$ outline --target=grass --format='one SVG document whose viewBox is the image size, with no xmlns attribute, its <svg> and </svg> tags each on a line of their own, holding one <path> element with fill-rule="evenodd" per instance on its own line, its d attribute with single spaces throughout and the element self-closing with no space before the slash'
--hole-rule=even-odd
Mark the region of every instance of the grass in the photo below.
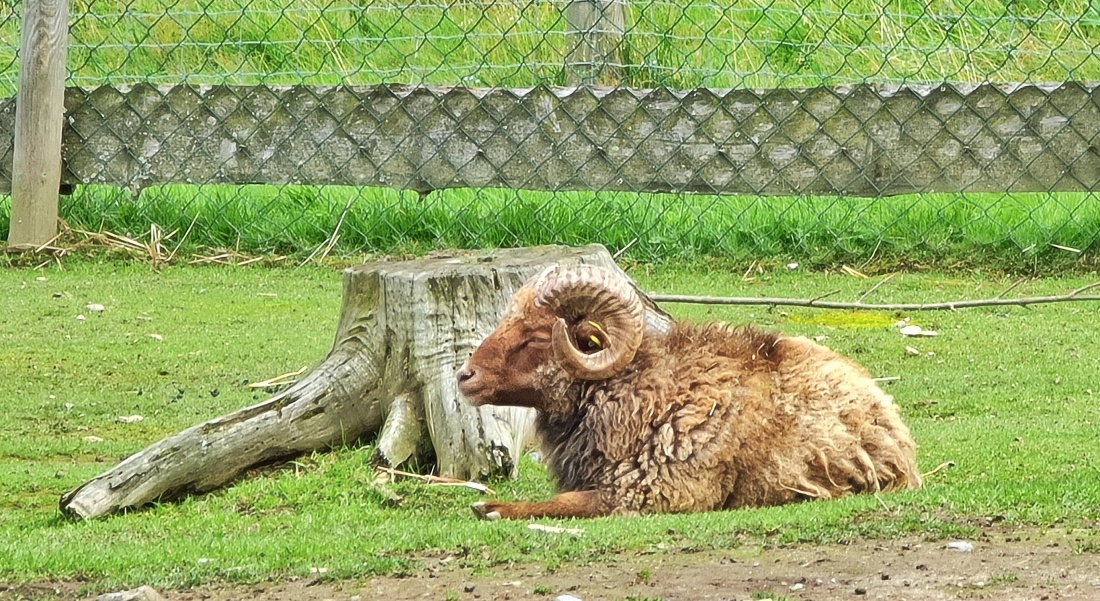
<svg viewBox="0 0 1100 601">
<path fill-rule="evenodd" d="M 537 83 L 564 84 L 563 67 L 570 43 L 561 2 L 417 2 L 369 0 L 335 3 L 324 0 L 130 0 L 123 11 L 118 3 L 73 1 L 68 64 L 73 84 L 156 82 L 308 83 L 323 84 L 423 83 L 484 86 L 529 86 Z M 666 86 L 678 88 L 806 86 L 861 81 L 1051 81 L 1100 79 L 1100 59 L 1093 42 L 1100 33 L 1100 9 L 1088 0 L 974 0 L 963 4 L 947 0 L 884 2 L 877 0 L 764 0 L 750 3 L 719 0 L 685 5 L 652 0 L 626 2 L 626 30 L 621 49 L 624 83 L 637 87 Z M 12 63 L 17 42 L 20 1 L 0 8 L 0 65 Z M 0 78 L 0 90 L 13 88 L 15 74 Z"/>
<path fill-rule="evenodd" d="M 889 199 L 680 197 L 613 193 L 555 194 L 488 190 L 435 193 L 426 198 L 386 190 L 248 186 L 236 188 L 173 186 L 147 190 L 135 199 L 124 191 L 83 187 L 63 201 L 62 214 L 75 227 L 135 233 L 147 232 L 151 223 L 183 231 L 196 218 L 191 244 L 305 256 L 326 241 L 347 206 L 351 208 L 336 253 L 420 252 L 435 248 L 599 241 L 616 250 L 631 245 L 631 259 L 652 260 L 704 256 L 789 258 L 823 264 L 887 257 L 890 262 L 951 264 L 989 261 L 1017 269 L 1042 261 L 1046 267 L 1070 264 L 1075 257 L 1050 245 L 1092 251 L 1100 238 L 1100 214 L 1094 195 L 930 195 Z M 373 0 L 339 3 L 317 0 L 133 0 L 125 4 L 81 0 L 71 5 L 70 84 L 82 86 L 131 83 L 334 84 L 396 83 L 487 86 L 562 85 L 568 44 L 561 3 L 406 2 Z M 1100 9 L 1090 0 L 974 0 L 970 1 L 776 0 L 747 3 L 724 0 L 679 4 L 646 0 L 627 3 L 627 31 L 622 45 L 623 85 L 715 88 L 805 86 L 859 82 L 1100 81 L 1100 56 L 1093 41 L 1100 35 Z M 14 93 L 21 2 L 0 6 L 0 94 Z M 0 232 L 6 232 L 11 200 L 0 196 Z"/>
<path fill-rule="evenodd" d="M 57 497 L 152 442 L 196 423 L 263 399 L 244 385 L 319 361 L 330 345 L 341 293 L 338 274 L 332 269 L 166 268 L 157 274 L 144 265 L 74 260 L 62 270 L 0 270 L 0 362 L 7 367 L 0 390 L 5 409 L 0 419 L 0 506 L 0 582 L 15 583 L 48 579 L 87 580 L 92 590 L 145 584 L 173 588 L 209 581 L 245 582 L 307 575 L 319 567 L 332 579 L 411 572 L 424 557 L 453 553 L 465 567 L 484 572 L 503 562 L 538 562 L 552 568 L 565 562 L 594 561 L 620 551 L 736 547 L 747 544 L 818 543 L 916 534 L 932 538 L 975 536 L 979 524 L 990 518 L 1010 526 L 1081 527 L 1100 519 L 1097 382 L 1100 365 L 1095 326 L 1100 308 L 1085 303 L 912 315 L 915 323 L 942 332 L 938 339 L 903 340 L 887 324 L 901 316 L 881 313 L 870 319 L 837 312 L 673 306 L 679 317 L 754 322 L 795 334 L 829 337 L 826 343 L 861 362 L 875 375 L 901 377 L 883 385 L 900 402 L 920 447 L 919 462 L 926 471 L 950 459 L 957 466 L 932 476 L 923 491 L 737 512 L 587 520 L 581 537 L 557 537 L 527 530 L 524 524 L 475 522 L 467 508 L 476 493 L 400 482 L 391 489 L 404 499 L 398 507 L 375 486 L 367 446 L 342 447 L 245 480 L 217 492 L 90 523 L 67 521 L 57 513 Z M 688 264 L 636 265 L 631 272 L 646 289 L 665 292 L 810 297 L 838 288 L 837 298 L 856 298 L 869 282 L 845 276 L 783 269 L 765 271 L 747 284 L 724 268 Z M 1000 277 L 931 275 L 900 275 L 874 294 L 876 299 L 919 300 L 994 296 L 1010 283 Z M 505 499 L 538 499 L 551 493 L 543 467 L 525 460 L 519 480 L 494 486 Z M 1088 283 L 1084 278 L 1068 277 L 1027 281 L 1012 294 L 1037 295 L 1061 292 Z M 118 415 L 144 415 L 139 423 L 117 424 Z M 88 313 L 86 303 L 104 303 L 104 313 Z M 918 347 L 922 356 L 907 356 L 905 345 Z"/>
<path fill-rule="evenodd" d="M 249 253 L 307 255 L 339 232 L 335 253 L 419 253 L 438 248 L 504 247 L 553 243 L 580 244 L 599 242 L 615 251 L 626 248 L 626 258 L 645 262 L 714 256 L 824 265 L 875 261 L 881 264 L 993 266 L 1016 270 L 1090 265 L 1100 240 L 1100 204 L 1094 194 L 994 195 L 933 195 L 870 199 L 814 197 L 774 198 L 654 195 L 627 193 L 544 193 L 503 190 L 458 190 L 434 193 L 425 197 L 386 189 L 369 189 L 253 186 L 240 189 L 215 186 L 165 186 L 144 191 L 136 199 L 126 192 L 102 187 L 82 187 L 61 202 L 61 217 L 73 227 L 94 231 L 104 230 L 136 237 L 148 234 L 150 222 L 177 233 L 167 246 L 184 243 L 184 253 L 210 248 L 235 248 Z M 0 231 L 7 231 L 11 204 L 0 198 Z"/>
</svg>

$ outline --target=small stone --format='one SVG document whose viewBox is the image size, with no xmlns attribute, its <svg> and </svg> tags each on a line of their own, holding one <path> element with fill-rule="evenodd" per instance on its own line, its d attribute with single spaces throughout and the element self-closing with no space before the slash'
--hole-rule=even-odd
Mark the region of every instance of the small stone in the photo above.
<svg viewBox="0 0 1100 601">
<path fill-rule="evenodd" d="M 906 354 L 912 356 L 919 356 L 922 352 L 917 349 L 910 346 L 906 346 L 905 349 Z"/>
<path fill-rule="evenodd" d="M 786 266 L 788 270 L 793 270 L 791 271 L 798 269 L 799 265 L 797 262 L 791 262 L 793 263 L 788 263 Z"/>
<path fill-rule="evenodd" d="M 129 424 L 138 422 L 143 421 L 144 417 L 140 415 L 131 415 L 129 416 L 120 416 L 115 419 L 117 423 Z"/>
<path fill-rule="evenodd" d="M 163 338 L 164 339 L 162 335 L 153 333 L 154 334 L 148 334 L 148 337 L 158 341 L 163 341 Z"/>
<path fill-rule="evenodd" d="M 883 573 L 880 577 L 881 577 L 881 580 L 886 581 L 890 579 L 890 575 L 888 574 Z"/>
<path fill-rule="evenodd" d="M 804 584 L 800 583 L 795 583 L 788 588 L 792 592 L 796 592 L 801 590 L 804 588 Z"/>
<path fill-rule="evenodd" d="M 143 586 L 136 589 L 126 591 L 103 594 L 96 598 L 96 601 L 165 601 L 164 597 L 154 589 L 148 586 Z"/>
<path fill-rule="evenodd" d="M 946 549 L 958 552 L 969 553 L 973 551 L 973 544 L 966 541 L 953 541 L 945 545 Z"/>
<path fill-rule="evenodd" d="M 867 592 L 865 588 L 859 587 L 861 588 L 857 588 L 854 590 L 854 594 L 859 595 L 866 595 Z"/>
<path fill-rule="evenodd" d="M 908 325 L 899 329 L 900 335 L 911 337 L 933 337 L 938 336 L 938 332 L 929 330 L 925 330 L 919 326 L 915 325 Z"/>
<path fill-rule="evenodd" d="M 76 316 L 76 320 L 79 321 L 85 321 L 85 316 L 81 314 L 79 314 Z"/>
<path fill-rule="evenodd" d="M 555 597 L 554 601 L 583 601 L 579 598 L 571 595 L 560 595 Z"/>
<path fill-rule="evenodd" d="M 85 306 L 86 310 L 90 312 L 101 312 L 105 311 L 105 306 L 101 304 L 95 303 L 90 303 Z"/>
<path fill-rule="evenodd" d="M 36 278 L 37 283 L 38 282 L 43 282 L 47 281 L 47 278 L 42 276 L 40 276 Z"/>
<path fill-rule="evenodd" d="M 463 589 L 465 593 L 473 593 L 475 589 L 475 585 L 471 584 L 466 584 Z"/>
</svg>

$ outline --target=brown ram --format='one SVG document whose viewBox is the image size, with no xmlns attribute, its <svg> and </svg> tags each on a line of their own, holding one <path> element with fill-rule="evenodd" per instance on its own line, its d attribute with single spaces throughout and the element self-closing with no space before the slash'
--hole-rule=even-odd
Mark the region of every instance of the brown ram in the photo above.
<svg viewBox="0 0 1100 601">
<path fill-rule="evenodd" d="M 545 460 L 560 492 L 548 502 L 481 502 L 472 507 L 481 518 L 588 517 L 615 514 L 694 512 L 832 498 L 849 493 L 921 488 L 914 443 L 893 402 L 860 366 L 805 338 L 792 338 L 750 327 L 733 328 L 723 324 L 673 324 L 669 332 L 647 332 L 643 300 L 628 280 L 601 267 L 551 267 L 529 281 L 515 294 L 498 328 L 480 345 L 457 375 L 461 392 L 474 404 L 535 407 Z"/>
</svg>

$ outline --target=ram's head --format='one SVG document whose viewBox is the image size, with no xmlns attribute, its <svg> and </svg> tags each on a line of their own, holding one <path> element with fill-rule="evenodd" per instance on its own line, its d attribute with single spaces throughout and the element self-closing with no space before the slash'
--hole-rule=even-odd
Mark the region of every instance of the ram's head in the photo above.
<svg viewBox="0 0 1100 601">
<path fill-rule="evenodd" d="M 493 404 L 543 408 L 545 401 L 556 393 L 558 387 L 579 380 L 603 380 L 618 374 L 631 362 L 641 342 L 645 326 L 645 306 L 631 283 L 616 272 L 601 267 L 584 265 L 568 267 L 556 266 L 548 268 L 530 280 L 514 295 L 497 329 L 483 341 L 457 375 L 460 391 L 475 405 Z"/>
</svg>

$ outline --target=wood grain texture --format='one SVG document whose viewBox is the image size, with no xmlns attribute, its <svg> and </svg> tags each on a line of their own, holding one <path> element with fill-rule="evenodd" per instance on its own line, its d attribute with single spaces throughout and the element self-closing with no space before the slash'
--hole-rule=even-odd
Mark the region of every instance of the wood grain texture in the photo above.
<svg viewBox="0 0 1100 601">
<path fill-rule="evenodd" d="M 61 178 L 62 136 L 66 72 L 65 67 L 68 30 L 68 0 L 27 0 L 24 4 L 21 40 L 18 109 L 8 111 L 13 115 L 10 153 L 2 151 L 4 165 L 12 165 L 9 178 L 12 204 L 8 241 L 11 246 L 40 246 L 50 241 L 57 235 L 58 195 Z"/>
</svg>

